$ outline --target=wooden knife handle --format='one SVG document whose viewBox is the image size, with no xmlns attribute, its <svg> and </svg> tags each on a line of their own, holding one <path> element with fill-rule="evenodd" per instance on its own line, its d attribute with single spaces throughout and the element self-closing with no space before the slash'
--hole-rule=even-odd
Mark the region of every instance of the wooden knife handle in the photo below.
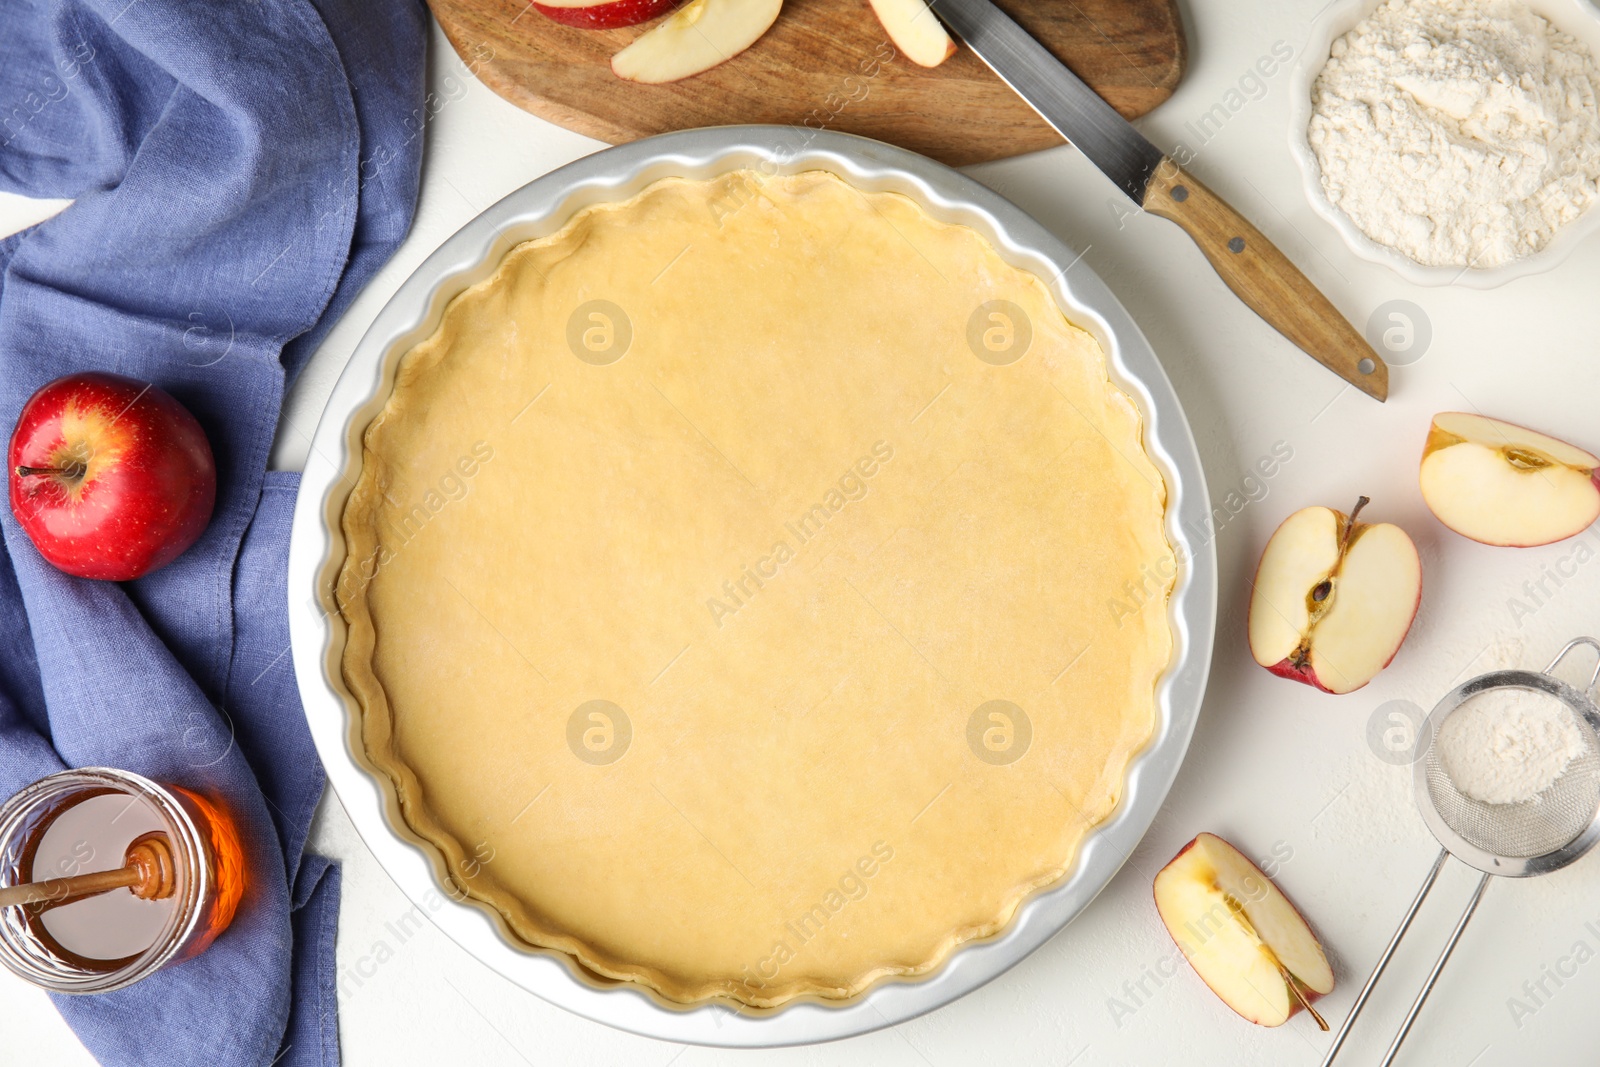
<svg viewBox="0 0 1600 1067">
<path fill-rule="evenodd" d="M 1389 368 L 1363 337 L 1283 253 L 1227 203 L 1169 159 L 1164 159 L 1150 180 L 1142 205 L 1149 212 L 1176 222 L 1195 241 L 1227 286 L 1264 320 L 1315 359 L 1380 402 L 1387 398 Z"/>
</svg>

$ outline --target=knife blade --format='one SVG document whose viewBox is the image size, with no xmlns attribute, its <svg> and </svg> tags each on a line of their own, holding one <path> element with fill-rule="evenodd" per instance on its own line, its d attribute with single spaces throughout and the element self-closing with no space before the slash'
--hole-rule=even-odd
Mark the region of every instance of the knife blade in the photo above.
<svg viewBox="0 0 1600 1067">
<path fill-rule="evenodd" d="M 1223 280 L 1244 303 L 1298 347 L 1353 386 L 1382 402 L 1388 395 L 1388 368 L 1382 358 L 1316 286 L 1252 224 L 1142 135 L 1109 104 L 990 0 L 928 0 L 930 8 L 984 63 L 1139 206 L 1184 228 Z"/>
</svg>

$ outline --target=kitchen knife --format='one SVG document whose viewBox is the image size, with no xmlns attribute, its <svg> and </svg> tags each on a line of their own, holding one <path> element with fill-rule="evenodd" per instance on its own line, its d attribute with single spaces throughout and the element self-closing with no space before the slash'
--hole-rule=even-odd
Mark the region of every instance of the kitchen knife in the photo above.
<svg viewBox="0 0 1600 1067">
<path fill-rule="evenodd" d="M 1388 366 L 1359 333 L 1285 255 L 1243 217 L 1139 133 L 1106 102 L 990 0 L 928 0 L 933 11 L 1013 90 L 1147 212 L 1175 221 L 1194 240 L 1224 282 L 1251 309 L 1301 349 L 1355 387 L 1382 402 L 1388 393 Z"/>
</svg>

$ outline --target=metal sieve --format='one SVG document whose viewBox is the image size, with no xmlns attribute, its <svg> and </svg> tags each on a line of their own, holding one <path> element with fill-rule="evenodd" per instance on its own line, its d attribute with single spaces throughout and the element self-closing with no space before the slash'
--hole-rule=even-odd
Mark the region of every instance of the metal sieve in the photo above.
<svg viewBox="0 0 1600 1067">
<path fill-rule="evenodd" d="M 1434 864 L 1335 1037 L 1321 1067 L 1332 1064 L 1368 998 L 1450 856 L 1484 873 L 1379 1066 L 1389 1067 L 1477 907 L 1491 877 L 1530 877 L 1563 868 L 1589 851 L 1600 838 L 1600 709 L 1596 705 L 1596 688 L 1600 681 L 1600 663 L 1581 692 L 1551 674 L 1567 655 L 1581 645 L 1600 651 L 1600 640 L 1581 636 L 1566 644 L 1543 671 L 1502 670 L 1475 677 L 1452 690 L 1432 710 L 1422 726 L 1416 742 L 1420 757 L 1414 763 L 1414 785 L 1418 809 L 1442 847 Z M 1459 791 L 1439 758 L 1436 742 L 1443 724 L 1464 704 L 1488 691 L 1523 690 L 1549 695 L 1561 703 L 1582 737 L 1583 751 L 1569 762 L 1561 776 L 1534 799 L 1514 804 L 1486 804 Z"/>
</svg>

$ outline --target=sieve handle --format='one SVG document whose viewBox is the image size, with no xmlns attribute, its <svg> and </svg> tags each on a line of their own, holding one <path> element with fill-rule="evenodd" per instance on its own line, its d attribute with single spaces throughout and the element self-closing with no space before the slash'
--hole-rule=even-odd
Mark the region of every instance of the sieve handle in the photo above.
<svg viewBox="0 0 1600 1067">
<path fill-rule="evenodd" d="M 1403 1042 L 1480 901 L 1491 875 L 1484 873 L 1467 906 L 1389 1048 L 1379 1067 L 1390 1067 Z"/>
<path fill-rule="evenodd" d="M 1550 675 L 1568 654 L 1580 646 L 1590 647 L 1600 654 L 1600 642 L 1594 638 L 1585 636 L 1576 638 L 1568 642 L 1552 660 L 1542 673 Z M 1584 694 L 1593 700 L 1597 697 L 1597 687 L 1600 687 L 1600 661 L 1596 665 Z"/>
<path fill-rule="evenodd" d="M 1448 852 L 1442 848 L 1423 884 L 1351 1008 L 1350 1012 L 1337 1034 L 1320 1067 L 1328 1067 L 1332 1064 L 1368 998 L 1434 884 L 1441 871 Z"/>
</svg>

